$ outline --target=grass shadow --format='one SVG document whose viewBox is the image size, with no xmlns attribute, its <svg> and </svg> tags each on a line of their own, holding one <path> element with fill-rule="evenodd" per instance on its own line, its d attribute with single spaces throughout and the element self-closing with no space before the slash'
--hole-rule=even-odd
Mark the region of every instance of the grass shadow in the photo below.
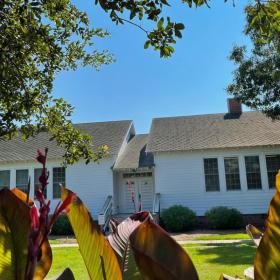
<svg viewBox="0 0 280 280">
<path fill-rule="evenodd" d="M 245 265 L 252 266 L 252 265 L 254 261 L 256 250 L 255 246 L 253 246 L 246 244 L 242 244 L 238 245 L 229 245 L 225 246 L 213 247 L 197 248 L 197 254 L 206 258 L 208 263 L 216 264 L 229 265 Z"/>
</svg>

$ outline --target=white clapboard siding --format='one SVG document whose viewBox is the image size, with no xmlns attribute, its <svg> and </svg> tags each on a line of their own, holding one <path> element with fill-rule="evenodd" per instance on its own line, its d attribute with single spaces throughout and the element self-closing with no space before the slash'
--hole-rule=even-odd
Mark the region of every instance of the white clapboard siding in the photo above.
<svg viewBox="0 0 280 280">
<path fill-rule="evenodd" d="M 280 154 L 280 149 L 272 148 L 262 148 L 225 150 L 220 150 L 189 152 L 159 152 L 155 154 L 155 193 L 161 193 L 161 209 L 167 208 L 175 204 L 181 204 L 187 206 L 193 210 L 199 215 L 204 215 L 207 210 L 215 206 L 222 206 L 235 207 L 245 214 L 259 214 L 267 212 L 269 203 L 275 191 L 268 188 L 268 184 L 266 164 L 265 159 L 265 155 L 276 154 Z M 262 190 L 248 190 L 247 186 L 244 157 L 247 155 L 259 155 L 262 181 Z M 235 191 L 227 191 L 226 186 L 224 170 L 224 157 L 229 157 L 231 156 L 237 156 L 239 159 L 240 179 L 241 183 L 241 190 Z M 206 192 L 205 188 L 203 159 L 209 157 L 217 157 L 219 168 L 220 192 Z"/>
<path fill-rule="evenodd" d="M 96 218 L 104 203 L 108 195 L 113 195 L 113 176 L 111 168 L 114 162 L 115 158 L 108 158 L 100 161 L 100 164 L 92 163 L 86 165 L 84 161 L 82 161 L 66 168 L 66 186 L 78 195 L 86 205 L 93 216 Z M 41 168 L 41 165 L 35 161 L 23 161 L 8 163 L 0 163 L 0 170 L 10 170 L 10 189 L 16 186 L 16 170 L 24 169 L 28 169 L 31 185 L 31 198 L 34 198 L 34 168 Z M 48 171 L 50 172 L 49 183 L 47 190 L 47 198 L 51 200 L 51 213 L 59 201 L 59 199 L 53 199 L 52 190 L 53 185 L 52 182 L 52 169 L 55 167 L 61 167 L 62 163 L 58 161 L 49 160 L 47 166 Z"/>
<path fill-rule="evenodd" d="M 112 166 L 115 159 L 109 158 L 101 160 L 99 164 L 95 163 L 91 163 L 87 165 L 83 162 L 67 167 L 66 172 L 66 176 L 67 186 L 77 194 L 87 206 L 92 215 L 96 218 L 103 206 L 108 195 L 113 195 L 113 181 Z"/>
</svg>

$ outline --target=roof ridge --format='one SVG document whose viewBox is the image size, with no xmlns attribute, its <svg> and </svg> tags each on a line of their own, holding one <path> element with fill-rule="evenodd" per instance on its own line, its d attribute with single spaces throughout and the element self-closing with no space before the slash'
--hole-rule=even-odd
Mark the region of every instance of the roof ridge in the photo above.
<svg viewBox="0 0 280 280">
<path fill-rule="evenodd" d="M 134 121 L 132 120 L 114 120 L 110 121 L 103 121 L 89 122 L 73 123 L 73 125 L 80 125 L 95 124 L 110 123 L 117 123 L 124 122 L 128 122 L 132 123 Z"/>
<path fill-rule="evenodd" d="M 216 113 L 202 114 L 188 115 L 172 116 L 160 117 L 152 118 L 152 123 L 155 120 L 167 119 L 184 118 L 201 117 L 199 116 L 208 117 L 206 116 L 222 115 L 231 114 L 227 112 L 222 112 L 224 113 Z M 259 113 L 263 113 L 259 111 L 246 111 L 241 113 L 244 114 Z"/>
</svg>

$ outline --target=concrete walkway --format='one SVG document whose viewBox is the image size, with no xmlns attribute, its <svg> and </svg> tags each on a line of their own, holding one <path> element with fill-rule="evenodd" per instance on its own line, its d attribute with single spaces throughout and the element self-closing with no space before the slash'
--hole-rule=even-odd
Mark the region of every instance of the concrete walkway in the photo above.
<svg viewBox="0 0 280 280">
<path fill-rule="evenodd" d="M 200 247 L 212 245 L 212 246 L 216 246 L 230 244 L 236 245 L 241 243 L 245 243 L 249 244 L 251 243 L 253 244 L 251 240 L 241 240 L 243 239 L 238 240 L 234 239 L 236 240 L 194 240 L 176 241 L 181 245 L 196 244 Z M 51 247 L 54 248 L 61 248 L 74 247 L 78 247 L 78 244 L 76 243 L 66 244 L 68 243 L 62 243 L 60 244 L 51 244 Z"/>
<path fill-rule="evenodd" d="M 75 243 L 70 244 L 64 243 L 60 244 L 50 244 L 51 246 L 51 248 L 61 248 L 74 247 L 78 247 L 78 245 L 79 244 Z"/>
</svg>

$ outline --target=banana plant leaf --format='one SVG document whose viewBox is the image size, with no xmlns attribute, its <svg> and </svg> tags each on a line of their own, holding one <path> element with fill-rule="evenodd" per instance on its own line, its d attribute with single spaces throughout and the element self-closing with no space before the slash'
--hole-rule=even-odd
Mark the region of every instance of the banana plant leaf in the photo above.
<svg viewBox="0 0 280 280">
<path fill-rule="evenodd" d="M 181 280 L 179 279 L 197 280 L 198 278 L 197 272 L 190 258 L 184 249 L 159 226 L 152 221 L 148 219 L 137 227 L 131 234 L 129 238 L 131 246 L 135 259 L 137 265 L 144 279 L 163 280 Z"/>
<path fill-rule="evenodd" d="M 73 273 L 70 268 L 66 268 L 61 274 L 55 277 L 50 279 L 51 280 L 75 280 Z"/>
<path fill-rule="evenodd" d="M 254 266 L 254 280 L 273 280 L 280 279 L 280 172 L 277 173 L 276 180 L 276 191 L 272 200 L 269 207 L 268 216 L 266 220 L 266 227 L 263 236 L 257 249 L 255 261 Z"/>
<path fill-rule="evenodd" d="M 0 279 L 11 280 L 17 279 L 18 280 L 23 280 L 25 277 L 25 272 L 28 261 L 28 238 L 31 226 L 31 221 L 29 213 L 29 207 L 20 199 L 8 189 L 5 188 L 0 191 Z"/>
<path fill-rule="evenodd" d="M 120 223 L 118 224 L 113 220 L 111 227 L 112 233 L 107 237 L 110 244 L 120 258 L 121 268 L 123 275 L 124 279 L 140 279 L 140 274 L 131 251 L 129 239 L 130 234 L 142 223 L 149 219 L 152 219 L 151 213 L 145 211 L 143 212 L 139 212 L 130 216 Z"/>
<path fill-rule="evenodd" d="M 253 225 L 250 224 L 246 226 L 246 231 L 247 233 L 250 237 L 257 247 L 258 247 L 261 239 L 263 235 L 263 232 L 262 232 L 257 228 Z"/>
<path fill-rule="evenodd" d="M 113 228 L 113 233 L 111 234 L 107 237 L 110 244 L 120 257 L 123 257 L 123 255 L 127 247 L 127 242 L 128 244 L 130 234 L 142 223 L 146 221 L 147 219 L 151 219 L 151 216 L 149 212 L 139 212 L 135 214 L 134 214 L 127 218 L 122 222 Z"/>
<path fill-rule="evenodd" d="M 40 256 L 37 263 L 33 280 L 40 280 L 45 278 L 49 271 L 51 267 L 52 263 L 52 252 L 48 239 L 45 239 L 42 245 L 41 249 Z M 27 195 L 23 192 L 17 188 L 13 188 L 11 191 L 20 199 L 24 202 L 26 203 L 27 199 Z M 31 206 L 35 203 L 29 198 L 28 204 Z"/>
<path fill-rule="evenodd" d="M 67 214 L 78 242 L 80 251 L 88 271 L 90 279 L 98 279 L 117 280 L 122 279 L 122 275 L 118 261 L 116 256 L 108 241 L 102 233 L 98 225 L 94 222 L 82 201 L 77 197 L 67 207 Z M 73 193 L 71 191 L 63 187 L 61 189 L 61 197 L 64 202 L 68 195 Z"/>
</svg>

